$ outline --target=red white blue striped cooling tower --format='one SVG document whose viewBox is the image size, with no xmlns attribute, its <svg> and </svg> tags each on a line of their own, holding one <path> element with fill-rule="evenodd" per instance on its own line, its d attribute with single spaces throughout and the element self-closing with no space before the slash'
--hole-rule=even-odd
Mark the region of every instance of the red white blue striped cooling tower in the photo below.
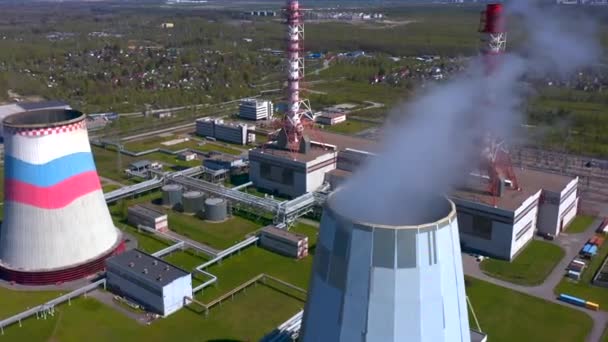
<svg viewBox="0 0 608 342">
<path fill-rule="evenodd" d="M 25 284 L 50 284 L 74 280 L 103 270 L 106 258 L 124 249 L 121 233 L 115 228 L 105 201 L 91 151 L 84 116 L 81 112 L 70 110 L 42 110 L 11 115 L 4 120 L 5 168 L 4 220 L 0 229 L 0 277 L 9 281 Z"/>
</svg>

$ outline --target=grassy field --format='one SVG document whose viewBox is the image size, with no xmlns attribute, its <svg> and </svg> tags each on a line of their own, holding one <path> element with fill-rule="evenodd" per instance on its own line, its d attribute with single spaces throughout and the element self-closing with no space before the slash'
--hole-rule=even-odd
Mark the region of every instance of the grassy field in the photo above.
<svg viewBox="0 0 608 342">
<path fill-rule="evenodd" d="M 108 150 L 94 146 L 92 146 L 92 150 L 97 170 L 100 176 L 118 181 L 122 181 L 127 179 L 124 173 L 124 169 L 128 167 L 129 163 L 133 162 L 136 159 L 122 154 L 119 161 L 117 152 L 115 151 Z"/>
<path fill-rule="evenodd" d="M 376 127 L 376 125 L 366 122 L 351 120 L 344 122 L 336 125 L 323 127 L 323 131 L 324 130 L 336 133 L 347 134 L 352 135 L 373 127 Z"/>
<path fill-rule="evenodd" d="M 563 293 L 581 298 L 599 304 L 601 310 L 608 311 L 608 290 L 605 288 L 592 285 L 591 282 L 597 271 L 606 257 L 608 256 L 608 245 L 606 242 L 600 249 L 598 253 L 591 261 L 583 273 L 580 280 L 577 282 L 571 279 L 564 277 L 555 289 L 556 295 Z"/>
<path fill-rule="evenodd" d="M 103 185 L 102 188 L 103 192 L 106 193 L 116 190 L 120 188 L 121 187 L 115 184 L 105 184 L 107 185 Z"/>
<path fill-rule="evenodd" d="M 264 197 L 267 195 L 272 195 L 275 199 L 280 200 L 287 200 L 287 198 L 269 193 L 261 189 L 257 189 L 254 187 L 248 187 L 241 190 L 242 191 L 249 194 L 259 197 Z"/>
<path fill-rule="evenodd" d="M 26 309 L 43 303 L 58 296 L 58 292 L 47 291 L 35 292 L 17 293 L 4 288 L 5 287 L 0 287 L 0 296 L 2 304 L 0 307 L 0 319 L 16 314 Z"/>
<path fill-rule="evenodd" d="M 584 341 L 592 326 L 592 319 L 583 313 L 567 307 L 552 303 L 543 300 L 472 278 L 466 278 L 467 286 L 467 293 L 476 313 L 483 331 L 487 333 L 492 342 L 534 341 L 539 342 L 563 342 Z M 475 327 L 473 317 L 469 314 L 471 327 Z"/>
<path fill-rule="evenodd" d="M 553 244 L 542 241 L 534 240 L 511 262 L 494 259 L 487 259 L 482 262 L 480 266 L 483 272 L 493 277 L 514 283 L 524 285 L 534 285 L 541 284 L 563 257 L 565 253 L 561 248 Z"/>
<path fill-rule="evenodd" d="M 212 223 L 205 221 L 193 216 L 189 216 L 173 212 L 169 212 L 169 226 L 172 231 L 197 241 L 219 249 L 225 249 L 244 239 L 245 235 L 258 229 L 261 226 L 240 217 L 235 216 L 224 222 L 218 223 Z"/>
<path fill-rule="evenodd" d="M 149 326 L 141 325 L 93 299 L 80 298 L 72 302 L 71 306 L 64 305 L 57 308 L 55 316 L 47 320 L 27 320 L 22 328 L 14 327 L 8 328 L 2 341 L 152 341 L 180 340 L 185 341 L 246 341 L 257 340 L 302 308 L 303 304 L 301 301 L 265 286 L 258 285 L 236 296 L 234 300 L 224 302 L 221 307 L 214 308 L 207 318 L 189 309 L 184 309 L 166 319 L 162 319 Z"/>
<path fill-rule="evenodd" d="M 572 234 L 581 233 L 585 232 L 594 221 L 595 219 L 594 217 L 586 215 L 577 215 L 573 221 L 571 222 L 566 231 L 568 233 Z"/>
<path fill-rule="evenodd" d="M 206 142 L 208 143 L 203 144 L 205 145 L 197 146 L 196 149 L 199 150 L 206 152 L 220 152 L 233 155 L 240 155 L 242 152 L 239 150 L 232 148 L 227 144 Z"/>
</svg>

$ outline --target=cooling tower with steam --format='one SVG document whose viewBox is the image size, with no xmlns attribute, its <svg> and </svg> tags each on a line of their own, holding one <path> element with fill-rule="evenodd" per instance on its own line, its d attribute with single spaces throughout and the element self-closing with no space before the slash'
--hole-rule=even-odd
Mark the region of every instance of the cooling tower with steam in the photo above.
<svg viewBox="0 0 608 342">
<path fill-rule="evenodd" d="M 341 342 L 364 341 L 405 341 L 412 342 L 471 341 L 455 206 L 450 200 L 438 198 L 429 215 L 419 221 L 403 220 L 403 225 L 389 225 L 385 223 L 360 222 L 337 211 L 336 200 L 338 193 L 334 193 L 328 199 L 321 224 L 307 304 L 304 313 L 302 336 L 304 342 L 331 341 Z"/>
<path fill-rule="evenodd" d="M 102 270 L 107 257 L 125 249 L 120 233 L 114 226 L 101 189 L 89 143 L 84 114 L 71 110 L 44 110 L 11 115 L 4 120 L 5 158 L 5 169 L 4 220 L 0 229 L 0 277 L 6 280 L 24 284 L 50 284 L 77 279 Z"/>
</svg>

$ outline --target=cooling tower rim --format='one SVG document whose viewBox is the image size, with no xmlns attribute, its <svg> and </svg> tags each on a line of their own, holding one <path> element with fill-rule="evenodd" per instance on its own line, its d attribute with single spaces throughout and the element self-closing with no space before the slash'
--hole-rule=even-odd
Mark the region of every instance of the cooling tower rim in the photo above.
<svg viewBox="0 0 608 342">
<path fill-rule="evenodd" d="M 179 184 L 166 184 L 160 189 L 165 190 L 179 190 L 183 189 L 183 186 Z"/>
<path fill-rule="evenodd" d="M 2 124 L 4 127 L 15 128 L 27 128 L 31 129 L 40 128 L 48 128 L 60 126 L 65 126 L 83 121 L 87 117 L 82 112 L 70 109 L 43 109 L 41 110 L 27 111 L 11 114 L 2 120 Z"/>
<path fill-rule="evenodd" d="M 353 224 L 368 227 L 401 230 L 411 229 L 416 230 L 440 226 L 444 226 L 456 219 L 456 208 L 455 203 L 446 196 L 437 196 L 446 200 L 450 207 L 449 213 L 445 216 L 435 221 L 417 225 L 389 225 L 385 224 L 368 222 L 356 219 L 350 218 L 340 213 L 333 207 L 332 203 L 336 192 L 330 194 L 326 202 L 325 209 L 330 211 L 331 215 L 343 221 L 350 222 Z"/>
<path fill-rule="evenodd" d="M 188 192 L 184 192 L 182 196 L 186 198 L 197 198 L 204 197 L 204 192 L 198 191 L 186 191 Z"/>
<path fill-rule="evenodd" d="M 76 263 L 54 268 L 38 269 L 30 269 L 14 268 L 9 265 L 4 263 L 0 259 L 0 269 L 3 268 L 7 270 L 16 271 L 26 273 L 39 273 L 52 272 L 71 269 L 88 264 L 102 258 L 117 249 L 124 241 L 124 236 L 121 230 L 115 227 L 115 229 L 117 232 L 117 239 L 113 245 L 102 253 L 86 260 L 81 262 Z"/>
</svg>

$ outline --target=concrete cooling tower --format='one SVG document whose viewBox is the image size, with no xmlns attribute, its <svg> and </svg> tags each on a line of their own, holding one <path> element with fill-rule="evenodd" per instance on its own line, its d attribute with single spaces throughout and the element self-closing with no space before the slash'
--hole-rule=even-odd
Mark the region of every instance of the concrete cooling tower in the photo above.
<svg viewBox="0 0 608 342">
<path fill-rule="evenodd" d="M 0 277 L 6 280 L 26 284 L 48 284 L 73 280 L 103 270 L 106 257 L 125 249 L 120 233 L 114 226 L 101 189 L 89 143 L 84 114 L 71 110 L 44 110 L 11 115 L 4 120 L 5 158 L 5 169 L 4 220 L 0 229 Z"/>
<path fill-rule="evenodd" d="M 455 205 L 451 201 L 439 197 L 433 212 L 424 222 L 430 223 L 416 225 L 406 222 L 400 226 L 358 222 L 337 212 L 334 203 L 336 196 L 332 195 L 327 202 L 319 233 L 308 299 L 304 314 L 302 333 L 302 342 L 334 341 L 339 342 L 367 341 L 448 342 L 471 342 Z"/>
</svg>

